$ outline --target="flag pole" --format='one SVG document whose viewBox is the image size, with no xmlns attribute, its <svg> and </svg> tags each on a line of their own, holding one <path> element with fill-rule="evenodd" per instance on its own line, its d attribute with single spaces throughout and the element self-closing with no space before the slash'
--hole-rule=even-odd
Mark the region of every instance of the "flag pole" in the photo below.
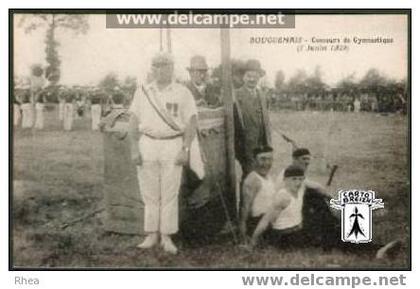
<svg viewBox="0 0 420 289">
<path fill-rule="evenodd" d="M 162 27 L 160 27 L 159 32 L 159 39 L 160 47 L 159 51 L 162 52 L 163 52 L 163 32 Z"/>
<path fill-rule="evenodd" d="M 168 53 L 172 53 L 172 45 L 171 36 L 171 32 L 169 24 L 168 25 L 166 29 L 167 46 L 167 49 Z"/>
<path fill-rule="evenodd" d="M 225 120 L 226 142 L 227 178 L 227 186 L 228 194 L 226 195 L 226 199 L 229 208 L 230 218 L 234 222 L 238 219 L 236 205 L 236 184 L 235 161 L 234 131 L 233 104 L 232 79 L 230 53 L 230 32 L 229 28 L 224 28 L 222 27 L 220 31 L 221 39 L 221 48 L 222 70 L 222 95 L 225 111 Z"/>
</svg>

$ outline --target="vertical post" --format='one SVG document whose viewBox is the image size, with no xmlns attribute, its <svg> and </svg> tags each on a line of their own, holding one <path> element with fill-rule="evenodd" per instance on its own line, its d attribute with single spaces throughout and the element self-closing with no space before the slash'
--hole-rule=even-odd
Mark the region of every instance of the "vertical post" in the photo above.
<svg viewBox="0 0 420 289">
<path fill-rule="evenodd" d="M 162 52 L 163 50 L 163 31 L 162 26 L 159 30 L 160 42 L 159 40 L 160 46 L 160 50 L 158 51 Z"/>
<path fill-rule="evenodd" d="M 229 28 L 221 28 L 221 48 L 222 70 L 222 94 L 225 111 L 225 120 L 226 140 L 227 174 L 228 172 L 227 181 L 228 195 L 225 197 L 228 204 L 230 217 L 235 221 L 237 220 L 236 200 L 236 185 L 235 162 L 234 130 L 233 106 L 232 83 L 232 72 L 230 57 L 230 33 Z"/>
<path fill-rule="evenodd" d="M 167 49 L 168 53 L 172 53 L 172 45 L 171 36 L 171 32 L 169 24 L 168 25 L 166 29 L 167 45 Z"/>
</svg>

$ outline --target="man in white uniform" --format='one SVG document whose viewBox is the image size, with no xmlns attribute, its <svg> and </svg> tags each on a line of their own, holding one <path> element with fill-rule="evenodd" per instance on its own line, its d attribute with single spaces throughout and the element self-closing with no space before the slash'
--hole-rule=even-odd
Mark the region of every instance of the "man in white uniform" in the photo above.
<svg viewBox="0 0 420 289">
<path fill-rule="evenodd" d="M 59 89 L 58 96 L 58 118 L 60 121 L 64 120 L 64 107 L 66 102 L 64 94 L 65 94 L 65 91 L 63 86 L 62 85 Z"/>
<path fill-rule="evenodd" d="M 298 148 L 292 151 L 292 164 L 301 167 L 306 175 L 309 166 L 312 158 L 309 149 L 305 148 Z M 304 180 L 304 184 L 306 188 L 309 188 L 317 191 L 329 200 L 330 197 L 324 186 L 318 183 L 307 178 L 307 175 Z M 276 179 L 275 183 L 276 191 L 284 187 L 284 171 L 283 169 Z"/>
<path fill-rule="evenodd" d="M 273 149 L 268 146 L 254 148 L 255 168 L 245 179 L 243 184 L 241 200 L 240 221 L 239 228 L 242 240 L 246 242 L 249 236 L 251 236 L 261 218 L 271 207 L 275 192 L 274 188 L 274 184 L 269 173 L 273 162 Z"/>
<path fill-rule="evenodd" d="M 13 122 L 15 127 L 16 127 L 20 124 L 21 118 L 21 106 L 20 108 L 21 102 L 21 96 L 22 92 L 18 89 L 14 89 L 13 98 Z"/>
<path fill-rule="evenodd" d="M 45 104 L 47 100 L 46 97 L 47 91 L 39 91 L 35 96 L 35 123 L 34 127 L 37 129 L 43 129 L 44 127 L 44 110 Z"/>
<path fill-rule="evenodd" d="M 359 96 L 355 97 L 354 104 L 354 112 L 358 112 L 356 113 L 360 112 L 361 107 L 361 103 L 359 97 L 357 97 Z"/>
<path fill-rule="evenodd" d="M 75 93 L 73 90 L 69 90 L 65 92 L 65 102 L 63 114 L 64 119 L 63 123 L 65 132 L 66 131 L 68 131 L 72 130 L 73 121 L 74 113 L 74 109 Z"/>
<path fill-rule="evenodd" d="M 22 95 L 22 102 L 21 106 L 22 114 L 22 128 L 31 128 L 33 127 L 34 119 L 34 107 L 32 102 L 31 101 L 31 93 L 29 89 L 25 88 Z"/>
<path fill-rule="evenodd" d="M 102 102 L 103 94 L 100 90 L 96 90 L 91 93 L 91 112 L 92 130 L 98 130 L 102 112 L 102 108 L 101 104 Z"/>
<path fill-rule="evenodd" d="M 285 187 L 281 189 L 275 194 L 271 200 L 270 208 L 266 212 L 260 219 L 252 235 L 250 242 L 251 247 L 255 247 L 263 233 L 270 237 L 270 241 L 275 243 L 277 239 L 277 236 L 286 235 L 292 232 L 297 231 L 301 228 L 302 222 L 302 212 L 304 189 L 303 183 L 304 179 L 304 172 L 299 166 L 291 165 L 284 170 L 284 181 Z"/>
<path fill-rule="evenodd" d="M 178 231 L 178 199 L 182 170 L 182 166 L 188 164 L 189 152 L 197 127 L 197 110 L 193 96 L 186 87 L 175 82 L 173 74 L 174 68 L 174 62 L 172 56 L 167 53 L 159 53 L 152 60 L 152 69 L 154 76 L 154 81 L 148 85 L 139 87 L 136 92 L 130 110 L 137 118 L 139 131 L 138 152 L 133 154 L 133 159 L 138 167 L 138 179 L 140 184 L 142 197 L 145 204 L 145 219 L 144 229 L 147 234 L 145 240 L 137 246 L 144 249 L 150 248 L 157 244 L 160 238 L 163 249 L 167 252 L 177 254 L 177 248 L 170 237 Z"/>
</svg>

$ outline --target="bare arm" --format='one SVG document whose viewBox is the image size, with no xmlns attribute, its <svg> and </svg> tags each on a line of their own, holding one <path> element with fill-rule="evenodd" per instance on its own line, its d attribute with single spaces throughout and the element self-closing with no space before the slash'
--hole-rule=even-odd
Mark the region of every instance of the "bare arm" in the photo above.
<svg viewBox="0 0 420 289">
<path fill-rule="evenodd" d="M 185 129 L 183 140 L 183 147 L 186 148 L 190 148 L 192 142 L 194 138 L 197 131 L 198 124 L 197 123 L 197 117 L 196 115 L 192 115 Z"/>
<path fill-rule="evenodd" d="M 181 150 L 178 154 L 175 163 L 178 165 L 184 166 L 188 164 L 189 158 L 189 151 L 197 130 L 197 117 L 196 115 L 192 115 L 185 129 L 183 137 L 183 146 Z"/>
<path fill-rule="evenodd" d="M 328 193 L 328 192 L 324 186 L 316 182 L 312 181 L 306 179 L 305 181 L 305 185 L 306 187 L 317 191 L 326 198 L 331 198 L 331 197 Z"/>
<path fill-rule="evenodd" d="M 260 190 L 261 184 L 260 182 L 254 181 L 249 180 L 251 179 L 246 179 L 243 186 L 242 193 L 242 199 L 240 211 L 240 232 L 243 239 L 245 239 L 247 234 L 247 232 L 246 225 L 249 214 L 250 215 L 252 204 L 258 191 Z"/>
<path fill-rule="evenodd" d="M 282 210 L 284 210 L 290 203 L 290 199 L 287 199 L 283 198 L 283 199 L 276 201 L 271 208 L 262 218 L 258 224 L 252 236 L 251 242 L 251 246 L 255 246 L 258 242 L 259 238 L 267 229 L 270 224 L 271 223 L 275 220 Z"/>
<path fill-rule="evenodd" d="M 136 114 L 131 113 L 129 121 L 129 128 L 128 132 L 130 147 L 131 157 L 133 161 L 136 165 L 142 165 L 142 158 L 139 149 L 139 145 L 138 145 L 141 135 L 138 128 L 139 124 L 138 118 L 134 115 Z"/>
</svg>

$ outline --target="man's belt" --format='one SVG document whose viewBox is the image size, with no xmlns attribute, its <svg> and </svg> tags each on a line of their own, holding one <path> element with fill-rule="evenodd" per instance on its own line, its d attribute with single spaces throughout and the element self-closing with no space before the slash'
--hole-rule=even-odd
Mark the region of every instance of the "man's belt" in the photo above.
<svg viewBox="0 0 420 289">
<path fill-rule="evenodd" d="M 182 134 L 178 134 L 166 136 L 161 136 L 157 137 L 152 135 L 148 133 L 141 133 L 144 135 L 152 139 L 157 140 L 168 140 L 175 139 L 182 136 Z"/>
</svg>

